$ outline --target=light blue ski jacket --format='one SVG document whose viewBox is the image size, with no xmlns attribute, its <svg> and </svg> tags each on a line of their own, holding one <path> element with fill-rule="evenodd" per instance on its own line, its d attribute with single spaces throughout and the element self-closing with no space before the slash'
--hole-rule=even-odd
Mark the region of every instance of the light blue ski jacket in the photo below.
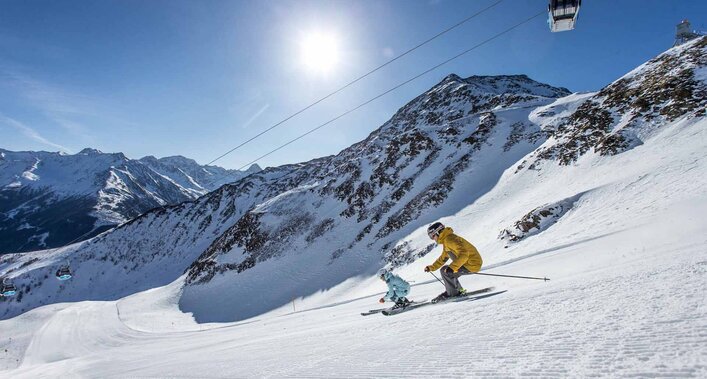
<svg viewBox="0 0 707 379">
<path fill-rule="evenodd" d="M 400 298 L 406 297 L 409 292 L 410 288 L 410 284 L 398 276 L 388 272 L 384 274 L 384 279 L 388 287 L 388 291 L 383 299 L 390 301 L 395 301 Z"/>
</svg>

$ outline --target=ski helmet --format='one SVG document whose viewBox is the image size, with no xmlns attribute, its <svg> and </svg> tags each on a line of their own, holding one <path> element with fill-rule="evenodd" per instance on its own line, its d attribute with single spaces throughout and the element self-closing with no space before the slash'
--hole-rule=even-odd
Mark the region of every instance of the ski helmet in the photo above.
<svg viewBox="0 0 707 379">
<path fill-rule="evenodd" d="M 427 228 L 427 233 L 430 238 L 434 240 L 434 237 L 439 235 L 440 233 L 445 227 L 441 222 L 436 222 L 432 224 Z"/>
<path fill-rule="evenodd" d="M 377 275 L 380 277 L 384 277 L 389 271 L 387 269 L 383 268 L 382 267 L 379 271 L 378 269 Z"/>
</svg>

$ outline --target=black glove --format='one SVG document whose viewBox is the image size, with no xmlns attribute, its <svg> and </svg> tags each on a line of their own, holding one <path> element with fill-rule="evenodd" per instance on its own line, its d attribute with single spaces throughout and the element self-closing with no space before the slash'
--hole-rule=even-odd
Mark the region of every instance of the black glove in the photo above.
<svg viewBox="0 0 707 379">
<path fill-rule="evenodd" d="M 426 266 L 424 269 L 425 272 L 430 272 L 431 270 L 431 266 Z"/>
<path fill-rule="evenodd" d="M 451 267 L 447 266 L 446 265 L 445 270 L 444 268 L 446 274 L 450 275 L 454 273 L 453 269 Z"/>
</svg>

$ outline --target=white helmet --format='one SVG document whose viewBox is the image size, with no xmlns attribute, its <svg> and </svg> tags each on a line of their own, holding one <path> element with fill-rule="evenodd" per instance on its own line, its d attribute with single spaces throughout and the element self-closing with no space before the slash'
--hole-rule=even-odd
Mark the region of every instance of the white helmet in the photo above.
<svg viewBox="0 0 707 379">
<path fill-rule="evenodd" d="M 436 236 L 438 236 L 445 227 L 441 222 L 435 222 L 429 226 L 427 230 L 428 236 L 432 239 Z"/>
</svg>

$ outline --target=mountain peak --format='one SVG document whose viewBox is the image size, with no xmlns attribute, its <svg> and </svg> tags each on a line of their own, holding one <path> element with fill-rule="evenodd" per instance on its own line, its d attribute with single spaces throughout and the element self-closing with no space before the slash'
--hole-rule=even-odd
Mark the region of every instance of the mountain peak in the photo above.
<svg viewBox="0 0 707 379">
<path fill-rule="evenodd" d="M 567 88 L 561 87 L 556 87 L 536 81 L 524 74 L 510 75 L 474 75 L 464 78 L 452 73 L 443 78 L 439 83 L 431 88 L 426 94 L 436 93 L 437 95 L 454 96 L 462 93 L 468 93 L 477 96 L 489 96 L 526 95 L 554 98 L 564 97 L 572 93 Z"/>
<path fill-rule="evenodd" d="M 460 82 L 464 80 L 464 79 L 459 76 L 459 75 L 452 73 L 448 75 L 441 81 L 441 83 L 456 82 Z"/>
<path fill-rule="evenodd" d="M 76 154 L 81 155 L 94 155 L 103 154 L 103 152 L 97 149 L 89 148 L 85 148 Z"/>
<path fill-rule="evenodd" d="M 177 165 L 184 165 L 201 166 L 194 160 L 180 155 L 176 155 L 174 156 L 170 156 L 158 159 L 159 162 Z"/>
<path fill-rule="evenodd" d="M 536 81 L 523 74 L 517 75 L 508 75 L 486 76 L 474 75 L 464 79 L 455 74 L 449 74 L 439 83 L 398 110 L 391 120 L 390 126 L 401 123 L 407 125 L 413 124 L 417 118 L 424 118 L 428 125 L 440 125 L 467 115 L 510 107 L 527 106 L 571 95 L 570 91 L 562 87 L 556 87 Z"/>
<path fill-rule="evenodd" d="M 516 75 L 508 75 L 482 76 L 474 75 L 464 79 L 466 83 L 480 87 L 493 93 L 501 94 L 514 93 L 556 98 L 567 96 L 572 92 L 563 87 L 554 87 L 547 84 L 536 81 L 524 74 L 518 74 Z"/>
<path fill-rule="evenodd" d="M 247 173 L 254 173 L 262 171 L 262 168 L 257 164 L 253 164 L 246 170 L 244 171 Z"/>
</svg>

